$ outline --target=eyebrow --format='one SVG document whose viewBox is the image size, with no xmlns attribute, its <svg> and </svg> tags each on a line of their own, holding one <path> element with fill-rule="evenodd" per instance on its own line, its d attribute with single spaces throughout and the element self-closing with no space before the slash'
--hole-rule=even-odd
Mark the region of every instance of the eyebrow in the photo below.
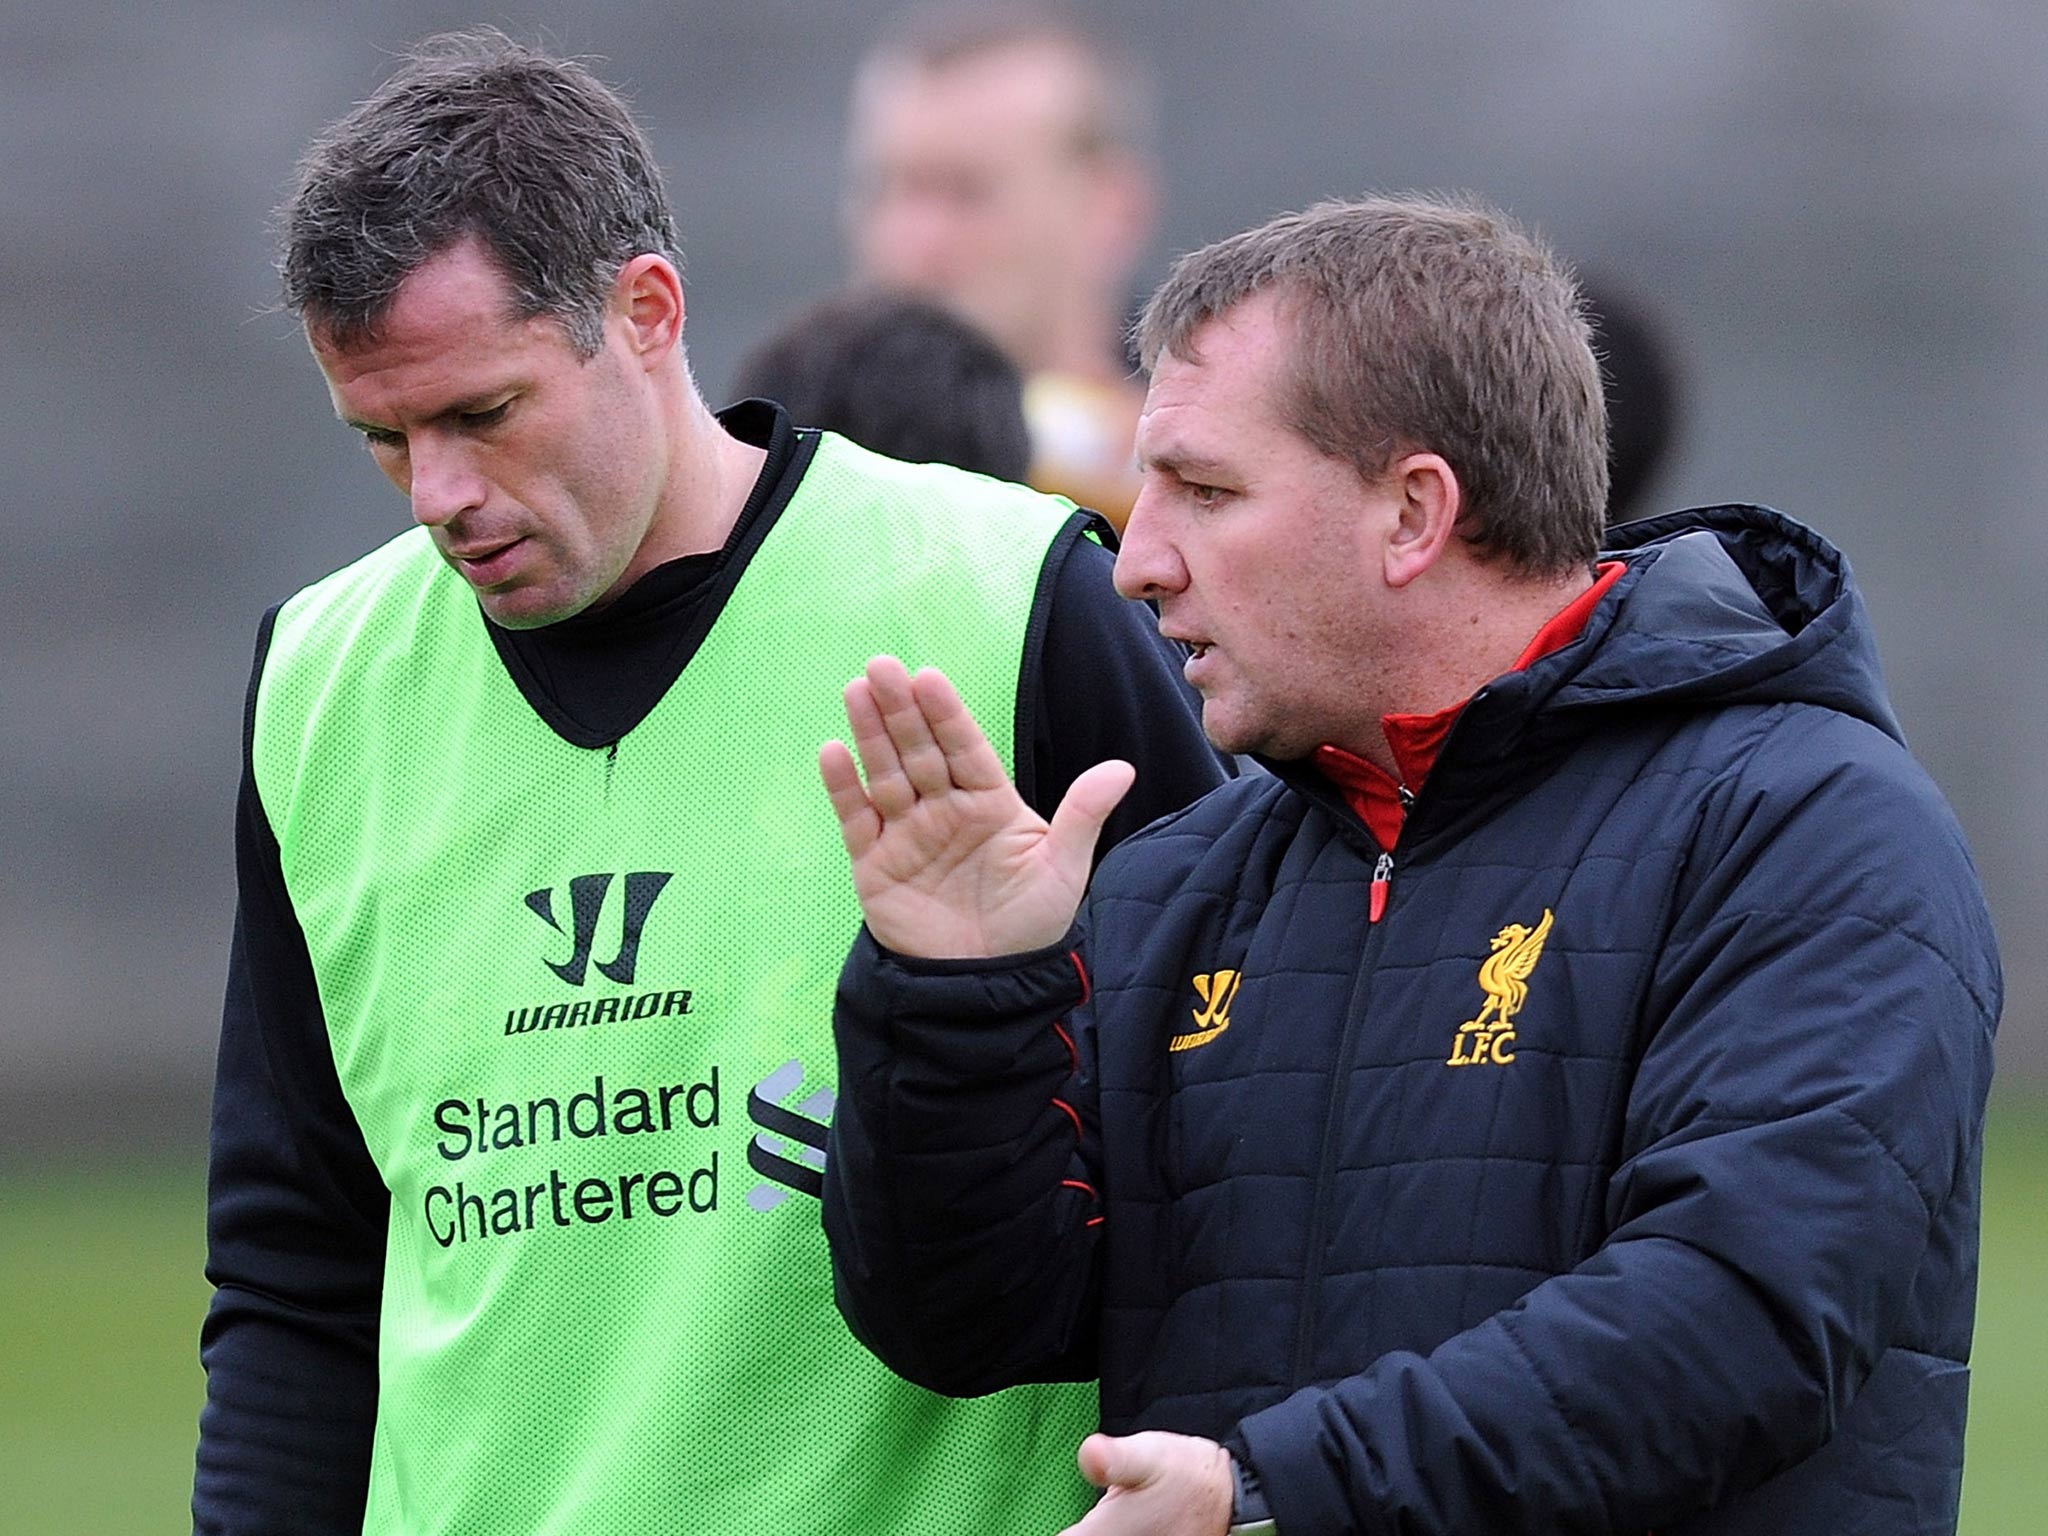
<svg viewBox="0 0 2048 1536">
<path fill-rule="evenodd" d="M 1182 478 L 1216 475 L 1224 471 L 1225 467 L 1221 461 L 1169 449 L 1157 453 L 1138 455 L 1141 469 L 1163 470 Z"/>
<path fill-rule="evenodd" d="M 465 415 L 475 414 L 492 408 L 519 391 L 517 386 L 507 386 L 503 388 L 476 393 L 457 400 L 443 407 L 427 419 L 429 424 L 445 423 Z M 340 419 L 350 428 L 365 433 L 395 433 L 396 429 L 345 416 Z"/>
</svg>

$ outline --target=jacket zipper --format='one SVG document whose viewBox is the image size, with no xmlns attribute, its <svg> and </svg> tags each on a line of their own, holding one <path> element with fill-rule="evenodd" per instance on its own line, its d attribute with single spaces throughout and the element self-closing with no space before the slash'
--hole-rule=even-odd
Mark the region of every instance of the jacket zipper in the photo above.
<svg viewBox="0 0 2048 1536">
<path fill-rule="evenodd" d="M 1303 1278 L 1303 1292 L 1289 1381 L 1290 1387 L 1298 1389 L 1309 1381 L 1308 1368 L 1319 1320 L 1320 1288 L 1330 1209 L 1341 1106 L 1348 1093 L 1348 1083 L 1356 1039 L 1365 1019 L 1367 998 L 1383 933 L 1376 925 L 1385 902 L 1385 890 L 1391 879 L 1393 860 L 1391 852 L 1382 852 L 1374 871 L 1371 921 L 1326 1099 L 1323 1134 Z"/>
<path fill-rule="evenodd" d="M 1303 1278 L 1304 1285 L 1289 1380 L 1292 1389 L 1306 1385 L 1320 1309 L 1320 1287 L 1323 1270 L 1341 1104 L 1347 1093 L 1350 1061 L 1366 1014 L 1366 1003 L 1384 931 L 1378 926 L 1388 904 L 1395 865 L 1394 850 L 1379 851 L 1369 889 L 1368 931 L 1326 1102 L 1322 1142 Z M 1396 848 L 1407 839 L 1413 828 L 1418 794 L 1402 783 L 1396 789 L 1406 814 Z M 1437 759 L 1440 764 L 1465 720 L 1458 720 Z M 1471 702 L 1482 700 L 1489 690 L 1480 689 Z"/>
</svg>

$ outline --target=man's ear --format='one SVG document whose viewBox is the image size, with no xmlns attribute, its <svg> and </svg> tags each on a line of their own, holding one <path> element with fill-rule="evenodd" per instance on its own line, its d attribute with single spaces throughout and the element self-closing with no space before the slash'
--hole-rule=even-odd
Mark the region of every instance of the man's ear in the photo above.
<svg viewBox="0 0 2048 1536">
<path fill-rule="evenodd" d="M 1398 457 L 1388 469 L 1387 483 L 1398 500 L 1395 522 L 1383 546 L 1384 576 L 1388 587 L 1404 587 L 1433 566 L 1448 546 L 1462 509 L 1462 491 L 1454 471 L 1439 454 L 1415 453 Z"/>
<path fill-rule="evenodd" d="M 624 264 L 614 282 L 610 304 L 612 316 L 625 320 L 629 328 L 629 343 L 635 355 L 650 369 L 674 353 L 681 340 L 685 316 L 685 303 L 681 279 L 672 263 L 658 254 L 645 253 Z"/>
</svg>

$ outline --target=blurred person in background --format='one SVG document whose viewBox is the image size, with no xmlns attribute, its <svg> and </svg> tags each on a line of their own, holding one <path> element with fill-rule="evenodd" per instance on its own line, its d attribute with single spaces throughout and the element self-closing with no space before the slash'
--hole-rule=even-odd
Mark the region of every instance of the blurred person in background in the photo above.
<svg viewBox="0 0 2048 1536">
<path fill-rule="evenodd" d="M 1025 479 L 1031 458 L 1021 373 L 1008 355 L 980 330 L 942 306 L 899 293 L 871 289 L 835 294 L 801 311 L 741 360 L 731 388 L 736 398 L 756 397 L 777 402 L 797 425 L 835 431 L 878 453 L 911 462 L 939 462 L 1013 482 Z"/>
<path fill-rule="evenodd" d="M 1100 511 L 1119 527 L 1137 490 L 1131 444 L 1142 393 L 1122 342 L 1136 268 L 1153 233 L 1157 205 L 1153 87 L 1148 71 L 1059 10 L 973 5 L 919 10 L 903 17 L 861 61 L 853 93 L 848 135 L 845 221 L 857 279 L 936 299 L 987 331 L 1023 368 L 1033 448 L 1032 483 Z"/>
<path fill-rule="evenodd" d="M 1368 200 L 1292 214 L 1183 258 L 1147 310 L 1140 334 L 1152 381 L 1137 443 L 1146 479 L 1118 553 L 1117 583 L 1187 644 L 1210 739 L 1270 764 L 1123 843 L 1090 875 L 1088 833 L 1132 780 L 1128 764 L 1092 769 L 1048 825 L 1018 800 L 945 677 L 879 657 L 845 694 L 854 743 L 820 754 L 868 918 L 838 989 L 840 1092 L 823 1195 L 841 1306 L 859 1335 L 914 1381 L 969 1396 L 1021 1381 L 1100 1376 L 1105 1425 L 1079 1455 L 1104 1497 L 1075 1536 L 1356 1533 L 1917 1536 L 1954 1529 L 1960 1492 L 1977 1259 L 1982 1123 L 2003 981 L 1979 882 L 1953 813 L 1904 745 L 1847 561 L 1813 531 L 1763 507 L 1720 506 L 1632 523 L 1600 554 L 1608 484 L 1604 400 L 1577 293 L 1557 260 L 1503 217 L 1472 202 Z"/>
<path fill-rule="evenodd" d="M 1684 415 L 1679 360 L 1670 319 L 1656 310 L 1639 290 L 1626 289 L 1604 274 L 1581 274 L 1579 278 L 1601 373 L 1609 427 L 1611 485 L 1607 521 L 1617 525 L 1654 512 L 1649 496 L 1673 448 Z"/>
<path fill-rule="evenodd" d="M 857 277 L 942 301 L 987 331 L 1026 371 L 1025 406 L 1033 443 L 1032 483 L 1101 511 L 1120 528 L 1138 488 L 1130 447 L 1143 394 L 1122 341 L 1134 273 L 1157 224 L 1156 86 L 1150 70 L 1061 9 L 967 3 L 906 12 L 863 59 L 857 75 L 849 126 L 845 220 Z M 1610 411 L 1613 484 L 1608 520 L 1621 523 L 1654 510 L 1645 498 L 1672 447 L 1682 405 L 1669 329 L 1640 297 L 1598 274 L 1583 283 Z"/>
<path fill-rule="evenodd" d="M 835 1311 L 817 1204 L 831 1091 L 830 993 L 859 909 L 830 821 L 810 802 L 809 754 L 835 726 L 837 687 L 873 653 L 900 647 L 959 672 L 1033 801 L 1051 812 L 1072 779 L 1105 754 L 1141 758 L 1148 787 L 1123 830 L 1187 803 L 1220 779 L 1150 615 L 1113 593 L 1109 555 L 1064 502 L 950 468 L 889 461 L 757 401 L 713 416 L 689 375 L 677 233 L 650 149 L 619 98 L 588 72 L 483 31 L 431 40 L 309 149 L 283 213 L 283 280 L 335 405 L 420 525 L 273 609 L 258 629 L 237 820 L 238 907 L 218 1058 L 210 1174 L 206 1378 L 193 1507 L 200 1532 L 733 1531 L 1046 1532 L 1087 1507 L 1069 1447 L 1098 1417 L 1092 1388 L 1056 1385 L 956 1404 L 902 1382 L 852 1341 Z"/>
</svg>

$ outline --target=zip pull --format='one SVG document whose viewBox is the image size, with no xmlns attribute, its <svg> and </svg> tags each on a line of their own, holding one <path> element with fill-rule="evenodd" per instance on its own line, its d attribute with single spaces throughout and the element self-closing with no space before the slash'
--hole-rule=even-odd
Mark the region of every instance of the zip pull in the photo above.
<svg viewBox="0 0 2048 1536">
<path fill-rule="evenodd" d="M 1381 920 L 1387 905 L 1394 862 L 1391 852 L 1382 851 L 1374 868 L 1370 889 L 1369 904 L 1369 923 L 1375 924 Z"/>
</svg>

